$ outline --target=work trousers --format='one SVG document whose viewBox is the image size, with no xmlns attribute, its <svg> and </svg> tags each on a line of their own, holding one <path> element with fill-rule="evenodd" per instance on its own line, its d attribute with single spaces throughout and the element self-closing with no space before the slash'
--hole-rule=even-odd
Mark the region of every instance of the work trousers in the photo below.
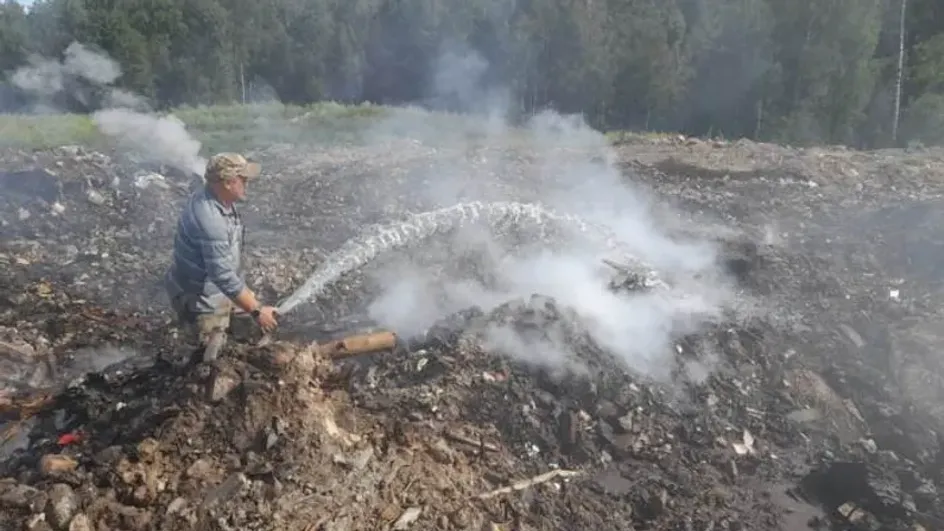
<svg viewBox="0 0 944 531">
<path fill-rule="evenodd" d="M 195 296 L 181 295 L 172 300 L 172 305 L 185 332 L 187 341 L 196 345 L 198 349 L 202 351 L 202 358 L 204 362 L 211 362 L 215 360 L 226 343 L 227 333 L 230 327 L 231 316 L 234 306 L 227 298 L 214 305 L 215 310 L 211 313 L 194 311 L 197 300 Z"/>
</svg>

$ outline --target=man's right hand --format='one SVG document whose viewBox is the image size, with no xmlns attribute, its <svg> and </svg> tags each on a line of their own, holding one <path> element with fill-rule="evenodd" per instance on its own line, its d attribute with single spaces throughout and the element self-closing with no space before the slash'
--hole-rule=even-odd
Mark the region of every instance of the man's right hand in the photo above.
<svg viewBox="0 0 944 531">
<path fill-rule="evenodd" d="M 275 307 L 269 306 L 264 306 L 259 309 L 259 313 L 256 318 L 256 322 L 264 332 L 269 333 L 278 327 L 277 316 L 277 311 Z"/>
</svg>

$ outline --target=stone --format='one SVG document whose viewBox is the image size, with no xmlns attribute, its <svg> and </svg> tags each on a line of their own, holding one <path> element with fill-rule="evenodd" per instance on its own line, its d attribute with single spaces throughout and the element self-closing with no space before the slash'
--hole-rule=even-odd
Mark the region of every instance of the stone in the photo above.
<svg viewBox="0 0 944 531">
<path fill-rule="evenodd" d="M 68 531 L 94 531 L 94 530 L 88 517 L 83 513 L 77 513 L 73 518 L 68 527 Z"/>
<path fill-rule="evenodd" d="M 54 475 L 59 473 L 70 472 L 77 468 L 78 462 L 74 459 L 68 456 L 60 454 L 49 454 L 42 457 L 39 464 L 40 473 L 46 476 Z"/>
<path fill-rule="evenodd" d="M 53 484 L 48 493 L 49 497 L 45 512 L 47 520 L 54 529 L 63 531 L 67 530 L 78 508 L 78 501 L 72 488 L 68 485 L 61 483 Z"/>
</svg>

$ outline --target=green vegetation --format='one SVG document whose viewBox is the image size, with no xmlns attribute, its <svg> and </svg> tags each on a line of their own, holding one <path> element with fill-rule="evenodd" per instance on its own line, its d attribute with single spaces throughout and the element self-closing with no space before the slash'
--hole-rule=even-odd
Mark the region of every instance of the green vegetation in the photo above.
<svg viewBox="0 0 944 531">
<path fill-rule="evenodd" d="M 95 125 L 87 115 L 68 114 L 64 115 L 10 115 L 0 116 L 0 145 L 24 148 L 32 148 L 39 149 L 70 144 L 97 145 L 101 140 Z"/>
<path fill-rule="evenodd" d="M 232 103 L 278 100 L 290 105 L 273 113 L 315 112 L 304 121 L 356 131 L 359 120 L 374 120 L 375 106 L 332 111 L 330 105 L 309 107 L 314 102 L 397 104 L 414 103 L 453 110 L 474 110 L 484 96 L 502 88 L 513 119 L 544 108 L 583 113 L 593 125 L 604 130 L 665 131 L 802 144 L 841 143 L 864 148 L 944 140 L 944 4 L 935 0 L 444 0 L 37 0 L 28 14 L 17 2 L 0 3 L 0 68 L 10 73 L 36 55 L 58 59 L 70 43 L 79 42 L 104 51 L 122 66 L 118 86 L 147 98 L 155 107 L 211 106 L 181 117 L 208 138 L 227 133 L 227 120 L 242 124 L 257 107 L 242 111 Z M 55 136 L 94 135 L 87 122 L 77 119 L 51 137 L 42 126 L 15 117 L 1 132 L 36 141 L 54 142 Z M 0 87 L 0 110 L 27 112 L 36 98 L 11 79 Z M 82 113 L 94 109 L 94 99 L 77 87 L 67 87 L 54 106 Z"/>
<path fill-rule="evenodd" d="M 367 104 L 344 105 L 333 102 L 322 102 L 306 105 L 259 104 L 182 107 L 165 111 L 182 121 L 191 135 L 202 143 L 204 153 L 223 150 L 259 148 L 282 143 L 327 145 L 343 143 L 356 143 L 384 138 L 401 138 L 405 135 L 422 140 L 424 134 L 433 135 L 438 141 L 446 131 L 458 131 L 462 134 L 473 134 L 476 126 L 487 127 L 486 123 L 476 117 L 442 112 L 431 112 L 417 108 L 397 108 L 395 116 L 392 108 Z M 82 145 L 95 148 L 107 146 L 110 141 L 99 130 L 94 121 L 94 114 L 71 113 L 55 114 L 12 114 L 0 114 L 0 146 L 23 149 L 40 149 L 71 145 Z"/>
<path fill-rule="evenodd" d="M 346 106 L 333 103 L 319 103 L 303 106 L 286 106 L 279 104 L 241 105 L 220 105 L 200 107 L 182 107 L 168 112 L 183 121 L 192 135 L 203 143 L 207 150 L 258 147 L 264 144 L 317 142 L 326 143 L 358 140 L 360 134 L 386 116 L 386 109 L 374 105 Z M 40 149 L 72 144 L 102 147 L 108 141 L 99 131 L 90 114 L 73 113 L 40 115 L 14 114 L 0 115 L 0 142 L 3 146 L 27 149 Z"/>
</svg>

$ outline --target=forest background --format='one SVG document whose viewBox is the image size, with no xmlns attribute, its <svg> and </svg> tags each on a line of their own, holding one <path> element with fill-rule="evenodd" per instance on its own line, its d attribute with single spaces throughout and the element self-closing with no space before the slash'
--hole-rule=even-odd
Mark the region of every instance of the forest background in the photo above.
<svg viewBox="0 0 944 531">
<path fill-rule="evenodd" d="M 34 113 L 34 96 L 12 80 L 12 72 L 38 58 L 60 57 L 73 41 L 103 51 L 122 66 L 118 86 L 146 99 L 154 109 L 273 101 L 296 105 L 327 101 L 387 105 L 412 104 L 439 110 L 472 112 L 495 108 L 495 101 L 514 119 L 545 109 L 583 114 L 592 125 L 602 130 L 678 132 L 691 135 L 762 140 L 796 145 L 841 144 L 859 148 L 938 144 L 944 140 L 944 1 L 922 0 L 41 0 L 27 7 L 11 0 L 0 5 L 0 68 L 6 75 L 0 86 L 0 112 Z M 64 90 L 57 109 L 90 113 L 98 104 Z M 493 97 L 471 101 L 462 94 L 470 90 Z"/>
</svg>

